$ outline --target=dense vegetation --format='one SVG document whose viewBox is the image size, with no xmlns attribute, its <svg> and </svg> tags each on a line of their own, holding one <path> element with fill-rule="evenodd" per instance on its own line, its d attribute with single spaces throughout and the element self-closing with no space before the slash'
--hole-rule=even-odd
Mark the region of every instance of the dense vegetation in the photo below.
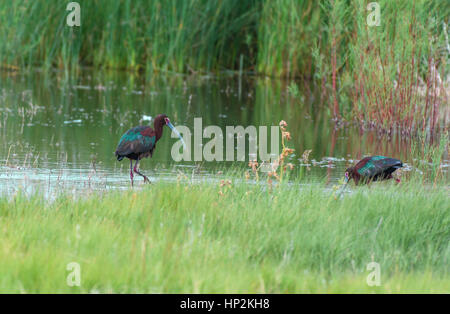
<svg viewBox="0 0 450 314">
<path fill-rule="evenodd" d="M 363 127 L 375 128 L 386 133 L 398 132 L 407 136 L 418 131 L 436 133 L 446 127 L 448 82 L 447 75 L 449 7 L 444 0 L 424 1 L 400 0 L 396 1 L 380 0 L 381 20 L 380 26 L 369 26 L 366 19 L 371 11 L 367 10 L 367 1 L 330 0 L 324 1 L 306 0 L 242 1 L 238 0 L 144 1 L 118 0 L 102 1 L 80 0 L 81 12 L 81 27 L 66 26 L 67 3 L 63 1 L 33 1 L 20 0 L 0 2 L 0 67 L 11 70 L 31 66 L 56 67 L 78 71 L 82 65 L 143 71 L 150 75 L 156 71 L 169 71 L 193 73 L 212 71 L 234 70 L 290 78 L 303 78 L 307 82 L 313 82 L 321 89 L 322 101 L 328 102 L 331 115 L 337 118 L 356 119 Z"/>
</svg>

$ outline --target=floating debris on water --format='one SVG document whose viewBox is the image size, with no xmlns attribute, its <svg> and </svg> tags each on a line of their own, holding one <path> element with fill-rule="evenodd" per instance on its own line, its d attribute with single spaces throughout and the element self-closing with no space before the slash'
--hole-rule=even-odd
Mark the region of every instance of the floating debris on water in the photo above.
<svg viewBox="0 0 450 314">
<path fill-rule="evenodd" d="M 82 120 L 80 119 L 76 119 L 78 120 L 70 120 L 64 121 L 64 124 L 77 124 L 82 123 Z"/>
</svg>

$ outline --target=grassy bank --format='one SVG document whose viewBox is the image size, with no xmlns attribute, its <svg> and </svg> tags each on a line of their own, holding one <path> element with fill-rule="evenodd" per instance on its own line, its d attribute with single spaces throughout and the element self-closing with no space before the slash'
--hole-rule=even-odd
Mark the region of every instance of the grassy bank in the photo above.
<svg viewBox="0 0 450 314">
<path fill-rule="evenodd" d="M 265 189 L 232 180 L 232 184 L 218 185 L 214 184 L 156 183 L 134 191 L 114 192 L 77 199 L 63 195 L 50 203 L 38 195 L 30 198 L 19 194 L 10 199 L 0 198 L 0 292 L 263 292 L 272 293 L 305 292 L 450 292 L 449 261 L 450 221 L 448 191 L 445 187 L 430 188 L 411 183 L 398 186 L 390 183 L 374 184 L 371 188 L 361 187 L 337 201 L 319 185 L 275 188 L 272 194 Z M 65 283 L 70 271 L 65 269 L 71 261 L 81 265 L 81 287 L 70 287 Z M 374 260 L 381 266 L 381 286 L 368 286 L 365 281 L 370 272 L 365 267 Z"/>
</svg>

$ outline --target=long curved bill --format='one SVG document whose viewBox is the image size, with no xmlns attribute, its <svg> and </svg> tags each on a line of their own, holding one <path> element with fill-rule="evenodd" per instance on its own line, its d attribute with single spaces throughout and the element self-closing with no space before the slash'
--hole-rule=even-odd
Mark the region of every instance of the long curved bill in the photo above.
<svg viewBox="0 0 450 314">
<path fill-rule="evenodd" d="M 171 123 L 170 121 L 166 121 L 167 127 L 168 125 L 170 129 L 178 136 L 182 143 L 184 149 L 186 149 L 186 145 L 181 135 Z"/>
<path fill-rule="evenodd" d="M 347 186 L 349 181 L 349 177 L 346 175 L 344 178 L 344 183 L 339 193 L 338 197 L 340 197 L 343 193 Z"/>
</svg>

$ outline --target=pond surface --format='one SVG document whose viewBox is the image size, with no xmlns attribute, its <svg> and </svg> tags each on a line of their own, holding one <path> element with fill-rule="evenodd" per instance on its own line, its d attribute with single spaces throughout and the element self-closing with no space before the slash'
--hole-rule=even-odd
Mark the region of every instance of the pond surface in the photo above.
<svg viewBox="0 0 450 314">
<path fill-rule="evenodd" d="M 321 100 L 319 94 L 306 90 L 295 97 L 288 90 L 288 82 L 258 77 L 240 77 L 224 74 L 217 76 L 155 75 L 149 79 L 125 72 L 95 72 L 86 70 L 72 78 L 60 72 L 45 73 L 36 70 L 29 72 L 0 73 L 0 194 L 10 195 L 20 189 L 33 191 L 37 188 L 51 194 L 57 191 L 76 191 L 90 189 L 129 188 L 128 160 L 118 162 L 113 153 L 122 134 L 131 127 L 143 124 L 152 124 L 151 119 L 159 113 L 166 113 L 174 125 L 185 125 L 193 130 L 194 118 L 201 117 L 203 126 L 217 125 L 225 132 L 225 126 L 277 126 L 280 120 L 287 121 L 292 140 L 287 144 L 296 150 L 290 158 L 297 172 L 302 166 L 312 179 L 323 180 L 333 183 L 339 180 L 347 166 L 365 155 L 377 154 L 395 157 L 409 163 L 410 144 L 396 139 L 379 138 L 375 132 L 362 132 L 355 127 L 337 128 L 328 115 L 328 105 Z M 218 170 L 233 166 L 245 168 L 248 162 L 174 162 L 171 156 L 171 148 L 175 141 L 166 128 L 152 158 L 141 161 L 141 169 L 152 180 L 176 180 L 181 172 L 197 179 L 219 179 Z M 302 163 L 301 156 L 305 150 L 312 150 L 308 164 Z M 137 186 L 142 184 L 141 178 L 136 178 Z M 204 138 L 203 145 L 209 140 Z"/>
</svg>

